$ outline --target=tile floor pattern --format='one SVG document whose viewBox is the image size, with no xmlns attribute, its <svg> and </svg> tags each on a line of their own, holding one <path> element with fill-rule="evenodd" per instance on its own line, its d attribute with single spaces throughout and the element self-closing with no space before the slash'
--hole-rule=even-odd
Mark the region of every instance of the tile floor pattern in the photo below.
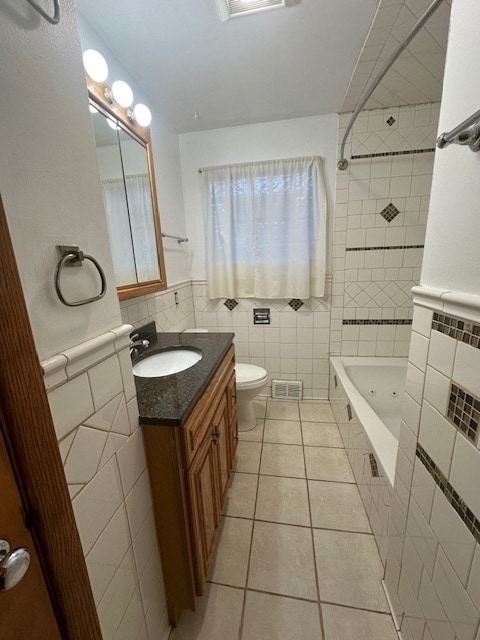
<svg viewBox="0 0 480 640">
<path fill-rule="evenodd" d="M 278 401 L 256 400 L 257 424 L 252 431 L 240 433 L 237 460 L 227 498 L 215 557 L 205 595 L 199 599 L 196 613 L 185 611 L 178 627 L 171 635 L 171 640 L 342 640 L 398 640 L 381 584 L 383 571 L 374 539 L 329 403 Z"/>
</svg>

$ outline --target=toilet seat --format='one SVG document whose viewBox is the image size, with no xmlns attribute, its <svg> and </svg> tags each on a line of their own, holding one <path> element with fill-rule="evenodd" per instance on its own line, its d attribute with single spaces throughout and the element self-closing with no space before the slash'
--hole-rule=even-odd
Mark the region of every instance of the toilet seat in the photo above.
<svg viewBox="0 0 480 640">
<path fill-rule="evenodd" d="M 244 389 L 253 388 L 260 386 L 266 382 L 268 375 L 265 369 L 255 365 L 240 363 L 236 363 L 235 368 L 236 384 L 237 388 Z"/>
</svg>

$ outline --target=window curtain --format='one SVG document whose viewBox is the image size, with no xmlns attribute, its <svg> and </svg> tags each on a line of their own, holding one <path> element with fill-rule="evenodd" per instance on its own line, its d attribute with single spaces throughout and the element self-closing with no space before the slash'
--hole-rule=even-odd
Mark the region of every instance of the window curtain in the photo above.
<svg viewBox="0 0 480 640">
<path fill-rule="evenodd" d="M 102 182 L 103 193 L 112 255 L 117 286 L 158 279 L 159 275 L 156 240 L 152 222 L 152 205 L 149 179 L 147 175 L 138 174 L 119 179 L 106 180 Z"/>
<path fill-rule="evenodd" d="M 205 220 L 206 222 L 206 262 L 209 297 L 280 299 L 321 297 L 325 294 L 326 248 L 326 198 L 321 157 L 306 157 L 202 169 Z"/>
</svg>

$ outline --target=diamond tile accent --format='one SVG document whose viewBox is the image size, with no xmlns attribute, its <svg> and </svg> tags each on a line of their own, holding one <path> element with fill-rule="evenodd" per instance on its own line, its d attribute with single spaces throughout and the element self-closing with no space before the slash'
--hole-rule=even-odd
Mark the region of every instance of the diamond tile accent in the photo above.
<svg viewBox="0 0 480 640">
<path fill-rule="evenodd" d="M 238 302 L 234 299 L 227 299 L 228 300 L 225 300 L 224 304 L 231 312 L 238 304 Z"/>
<path fill-rule="evenodd" d="M 291 299 L 288 304 L 294 311 L 298 311 L 304 304 L 300 299 Z"/>
<path fill-rule="evenodd" d="M 396 119 L 392 116 L 390 116 L 386 121 L 386 123 L 390 126 L 392 126 L 396 121 Z"/>
<path fill-rule="evenodd" d="M 480 417 L 480 401 L 460 387 L 452 383 L 447 411 L 447 415 L 459 430 L 468 438 L 474 442 L 476 442 Z"/>
<path fill-rule="evenodd" d="M 353 282 L 346 285 L 344 292 L 344 306 L 351 308 L 390 307 L 404 307 L 411 299 L 411 288 L 417 284 L 413 281 L 402 281 L 398 282 L 388 281 L 380 281 L 378 282 Z"/>
<path fill-rule="evenodd" d="M 400 212 L 396 206 L 391 203 L 389 203 L 380 213 L 380 214 L 386 221 L 390 223 Z"/>
</svg>

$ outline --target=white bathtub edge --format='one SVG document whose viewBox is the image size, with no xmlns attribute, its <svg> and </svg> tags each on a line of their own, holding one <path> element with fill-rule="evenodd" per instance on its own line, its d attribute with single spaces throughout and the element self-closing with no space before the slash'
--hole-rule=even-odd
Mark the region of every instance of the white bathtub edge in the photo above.
<svg viewBox="0 0 480 640">
<path fill-rule="evenodd" d="M 396 462 L 398 450 L 398 442 L 353 384 L 345 370 L 345 366 L 358 365 L 371 365 L 376 364 L 384 366 L 396 366 L 407 362 L 405 358 L 355 357 L 332 356 L 330 360 L 355 412 L 365 431 L 372 447 L 375 452 L 392 488 L 394 484 Z"/>
</svg>

